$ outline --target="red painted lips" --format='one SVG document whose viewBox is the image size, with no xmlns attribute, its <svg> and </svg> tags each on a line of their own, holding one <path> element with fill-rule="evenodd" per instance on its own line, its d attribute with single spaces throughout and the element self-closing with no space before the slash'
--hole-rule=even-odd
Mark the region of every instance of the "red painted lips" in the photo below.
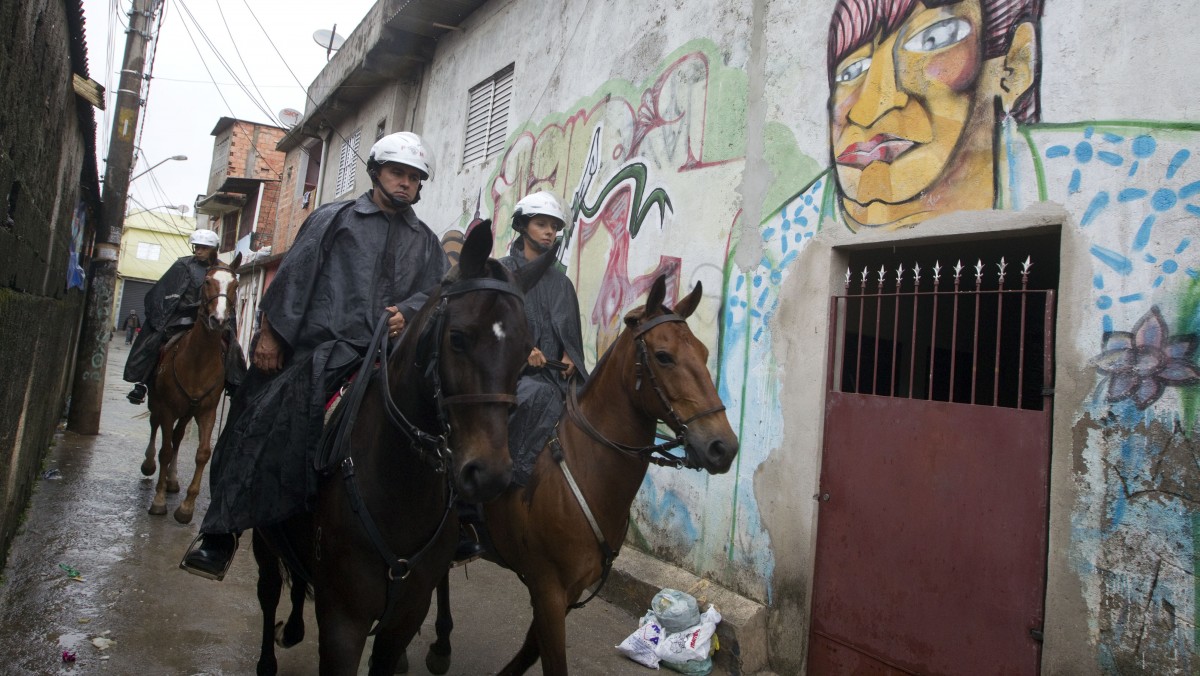
<svg viewBox="0 0 1200 676">
<path fill-rule="evenodd" d="M 836 159 L 837 164 L 850 166 L 862 169 L 874 162 L 878 161 L 890 163 L 917 144 L 913 141 L 888 134 L 879 134 L 869 140 L 852 144 L 845 149 Z"/>
</svg>

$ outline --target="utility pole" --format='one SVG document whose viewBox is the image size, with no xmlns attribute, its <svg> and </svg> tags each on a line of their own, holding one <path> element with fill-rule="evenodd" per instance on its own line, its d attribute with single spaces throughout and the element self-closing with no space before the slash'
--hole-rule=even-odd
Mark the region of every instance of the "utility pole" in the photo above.
<svg viewBox="0 0 1200 676">
<path fill-rule="evenodd" d="M 98 434 L 109 345 L 113 330 L 112 311 L 117 267 L 136 133 L 143 102 L 141 98 L 147 44 L 151 38 L 149 31 L 163 0 L 133 0 L 129 18 L 126 43 L 110 138 L 102 197 L 103 207 L 101 220 L 96 229 L 96 239 L 90 268 L 84 320 L 80 335 L 67 428 L 81 434 Z"/>
</svg>

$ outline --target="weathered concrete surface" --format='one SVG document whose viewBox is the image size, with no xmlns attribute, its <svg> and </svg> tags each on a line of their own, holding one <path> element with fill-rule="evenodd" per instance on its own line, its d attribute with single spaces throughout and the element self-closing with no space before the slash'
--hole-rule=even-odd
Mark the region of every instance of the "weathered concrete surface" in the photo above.
<svg viewBox="0 0 1200 676">
<path fill-rule="evenodd" d="M 0 586 L 0 630 L 4 655 L 0 670 L 3 674 L 253 674 L 258 648 L 259 616 L 255 594 L 255 568 L 247 538 L 226 580 L 216 584 L 177 569 L 179 559 L 196 532 L 198 519 L 186 527 L 168 517 L 151 517 L 146 512 L 154 491 L 153 483 L 138 472 L 149 429 L 140 408 L 123 400 L 128 387 L 118 379 L 127 349 L 116 340 L 110 350 L 101 434 L 95 438 L 59 433 L 8 559 Z M 453 572 L 456 646 L 451 674 L 494 674 L 515 653 L 531 617 L 525 589 L 511 573 L 483 562 Z M 599 598 L 568 618 L 568 651 L 573 675 L 642 675 L 649 671 L 618 654 L 613 647 L 637 627 L 637 616 Z M 281 674 L 317 674 L 316 626 L 310 605 L 306 613 L 308 638 L 296 648 L 278 651 Z M 414 674 L 426 674 L 422 656 L 433 635 L 431 617 L 410 652 Z M 191 470 L 185 453 L 196 448 L 194 435 L 185 444 L 181 476 Z M 82 575 L 83 582 L 72 581 L 58 564 L 70 565 Z M 116 642 L 102 652 L 90 642 L 98 636 Z M 75 664 L 62 663 L 62 650 L 75 651 Z M 200 515 L 208 503 L 207 486 L 197 504 Z M 648 608 L 652 592 L 636 604 Z"/>
<path fill-rule="evenodd" d="M 720 648 L 713 661 L 731 675 L 761 673 L 768 665 L 767 628 L 767 611 L 764 606 L 684 570 L 630 548 L 624 548 L 616 561 L 608 582 L 600 597 L 628 610 L 639 609 L 662 588 L 677 589 L 692 594 L 704 608 L 706 603 L 712 603 L 721 612 L 723 619 L 717 631 Z"/>
</svg>

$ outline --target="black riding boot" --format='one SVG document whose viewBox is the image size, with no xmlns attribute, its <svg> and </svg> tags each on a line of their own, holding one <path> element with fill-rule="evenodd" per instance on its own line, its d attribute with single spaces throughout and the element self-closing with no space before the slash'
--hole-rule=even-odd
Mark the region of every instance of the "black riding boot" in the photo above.
<svg viewBox="0 0 1200 676">
<path fill-rule="evenodd" d="M 143 383 L 139 382 L 134 385 L 134 387 L 127 395 L 127 400 L 134 405 L 141 405 L 145 399 L 147 391 L 147 386 Z"/>
<path fill-rule="evenodd" d="M 238 536 L 229 532 L 221 534 L 201 534 L 197 540 L 191 546 L 181 562 L 180 567 L 190 573 L 203 577 L 219 581 L 223 579 L 231 563 L 238 546 Z"/>
<path fill-rule="evenodd" d="M 459 514 L 459 542 L 456 549 L 452 565 L 456 566 L 463 565 L 481 557 L 486 552 L 485 548 L 480 541 L 480 537 L 477 526 L 483 524 L 478 509 L 476 505 L 459 502 L 456 506 Z"/>
</svg>

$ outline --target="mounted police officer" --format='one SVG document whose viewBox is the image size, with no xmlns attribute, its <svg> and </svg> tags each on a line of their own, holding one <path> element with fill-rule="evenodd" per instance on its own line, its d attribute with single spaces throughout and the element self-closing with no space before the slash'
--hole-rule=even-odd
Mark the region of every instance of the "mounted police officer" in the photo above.
<svg viewBox="0 0 1200 676">
<path fill-rule="evenodd" d="M 197 229 L 188 237 L 195 255 L 179 257 L 147 293 L 144 300 L 145 319 L 129 353 L 124 370 L 124 380 L 136 384 L 126 398 L 135 405 L 143 404 L 147 391 L 147 383 L 152 382 L 159 360 L 160 351 L 171 337 L 191 328 L 195 321 L 201 300 L 201 289 L 209 269 L 217 263 L 218 234 L 212 230 Z M 236 318 L 235 316 L 226 335 L 225 371 L 226 375 L 226 389 L 231 392 L 242 382 L 246 371 L 245 358 L 236 340 Z"/>
<path fill-rule="evenodd" d="M 422 182 L 432 177 L 431 160 L 418 135 L 402 131 L 382 138 L 373 145 L 367 164 L 373 188 L 354 200 L 323 205 L 305 221 L 260 304 L 261 322 L 254 345 L 251 371 L 232 404 L 229 419 L 215 449 L 210 480 L 212 498 L 198 538 L 180 563 L 182 568 L 203 577 L 221 580 L 236 550 L 238 533 L 248 528 L 271 526 L 308 509 L 316 491 L 317 478 L 312 461 L 322 431 L 325 405 L 361 361 L 372 336 L 374 325 L 385 311 L 390 313 L 388 332 L 394 339 L 426 300 L 426 291 L 440 283 L 449 266 L 437 237 L 411 208 L 419 199 Z"/>
<path fill-rule="evenodd" d="M 534 346 L 527 360 L 527 366 L 518 383 L 518 405 L 509 421 L 509 444 L 514 460 L 514 480 L 522 484 L 531 472 L 535 455 L 550 437 L 563 411 L 568 384 L 574 375 L 586 380 L 582 343 L 581 319 L 576 291 L 570 279 L 555 266 L 548 270 L 525 296 L 525 312 Z M 551 193 L 543 191 L 527 195 L 516 204 L 511 227 L 520 235 L 510 246 L 510 254 L 499 261 L 514 272 L 552 247 L 559 233 L 564 229 L 566 218 L 557 198 Z"/>
</svg>

